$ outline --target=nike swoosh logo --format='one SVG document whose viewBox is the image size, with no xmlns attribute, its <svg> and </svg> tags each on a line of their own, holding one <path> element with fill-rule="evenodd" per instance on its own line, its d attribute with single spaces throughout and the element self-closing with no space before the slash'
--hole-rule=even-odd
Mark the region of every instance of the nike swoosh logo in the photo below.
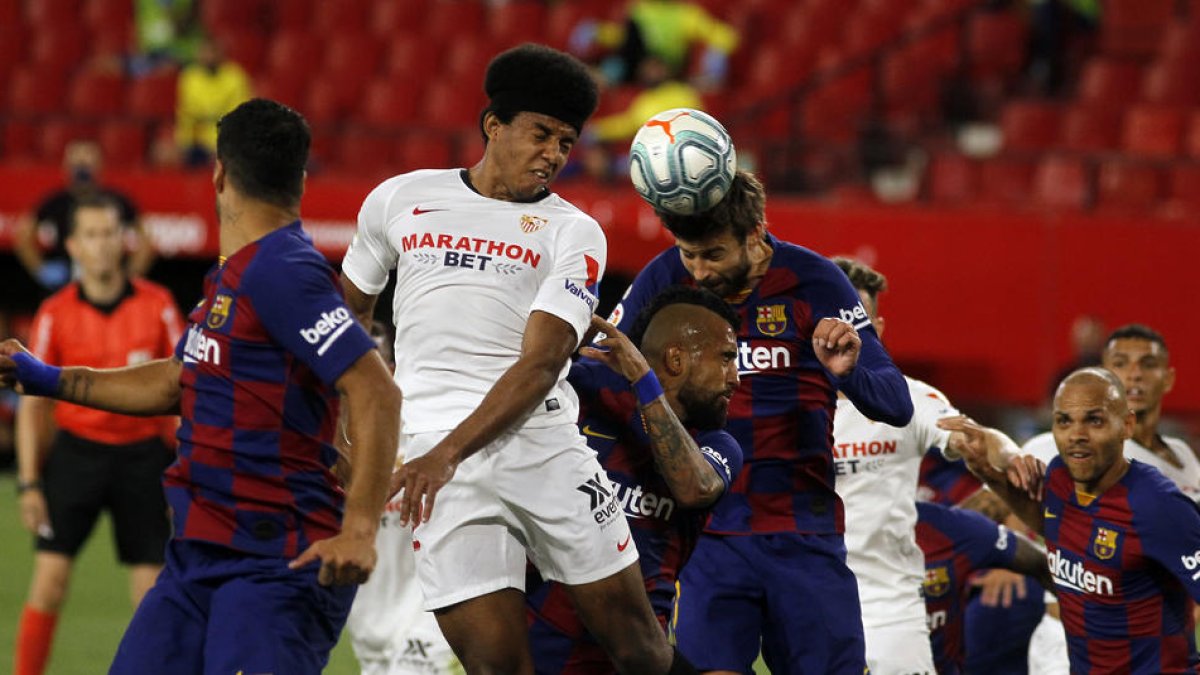
<svg viewBox="0 0 1200 675">
<path fill-rule="evenodd" d="M 623 552 L 628 546 L 631 540 L 631 535 L 627 534 L 626 540 L 622 543 L 619 543 L 616 545 L 618 552 Z"/>
<path fill-rule="evenodd" d="M 1052 519 L 1057 517 L 1054 513 L 1050 512 L 1047 508 L 1044 511 L 1044 518 L 1048 519 Z"/>
<path fill-rule="evenodd" d="M 616 436 L 609 435 L 598 432 L 591 429 L 590 425 L 585 425 L 581 430 L 584 435 L 605 439 L 610 440 L 617 440 Z"/>
<path fill-rule="evenodd" d="M 429 213 L 443 211 L 448 209 L 422 209 L 418 206 L 415 206 L 411 213 L 415 216 L 417 216 Z"/>
</svg>

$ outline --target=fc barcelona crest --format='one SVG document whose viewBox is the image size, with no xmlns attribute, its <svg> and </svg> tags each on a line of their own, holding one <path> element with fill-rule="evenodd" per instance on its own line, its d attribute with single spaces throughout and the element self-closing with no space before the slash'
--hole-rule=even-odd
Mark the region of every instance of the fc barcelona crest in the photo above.
<svg viewBox="0 0 1200 675">
<path fill-rule="evenodd" d="M 214 299 L 211 309 L 209 311 L 206 321 L 208 328 L 216 330 L 223 326 L 226 322 L 228 318 L 232 301 L 232 297 L 228 295 L 218 294 Z"/>
<path fill-rule="evenodd" d="M 756 326 L 759 332 L 768 336 L 777 336 L 786 330 L 787 326 L 787 318 L 785 310 L 785 305 L 781 304 L 760 306 L 756 310 Z"/>
<path fill-rule="evenodd" d="M 948 570 L 946 566 L 936 566 L 938 567 L 927 568 L 923 585 L 924 595 L 931 598 L 943 596 L 950 590 L 950 580 Z"/>
<path fill-rule="evenodd" d="M 523 232 L 530 234 L 538 231 L 545 227 L 548 223 L 547 219 L 536 216 L 526 214 L 521 216 L 520 227 Z"/>
<path fill-rule="evenodd" d="M 1098 526 L 1095 531 L 1095 536 L 1093 542 L 1092 552 L 1098 559 L 1105 560 L 1111 559 L 1117 551 L 1119 534 L 1117 531 L 1103 527 Z"/>
</svg>

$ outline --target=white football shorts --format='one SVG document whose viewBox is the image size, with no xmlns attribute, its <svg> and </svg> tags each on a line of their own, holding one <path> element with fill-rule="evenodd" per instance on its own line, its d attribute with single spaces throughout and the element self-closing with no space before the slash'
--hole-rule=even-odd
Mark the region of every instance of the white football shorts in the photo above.
<svg viewBox="0 0 1200 675">
<path fill-rule="evenodd" d="M 936 672 L 933 659 L 928 627 L 922 615 L 920 623 L 908 622 L 868 628 L 864 628 L 864 635 L 866 646 L 866 659 L 871 675 L 910 675 L 914 673 L 921 673 L 932 675 Z"/>
<path fill-rule="evenodd" d="M 506 588 L 524 589 L 527 559 L 537 567 L 544 578 L 575 586 L 604 579 L 637 562 L 638 557 L 625 516 L 617 502 L 610 480 L 574 424 L 542 428 L 522 429 L 503 436 L 460 463 L 453 478 L 437 495 L 430 520 L 414 528 L 413 544 L 426 610 L 435 610 Z M 422 456 L 448 434 L 447 430 L 402 436 L 400 449 L 409 460 Z"/>
</svg>

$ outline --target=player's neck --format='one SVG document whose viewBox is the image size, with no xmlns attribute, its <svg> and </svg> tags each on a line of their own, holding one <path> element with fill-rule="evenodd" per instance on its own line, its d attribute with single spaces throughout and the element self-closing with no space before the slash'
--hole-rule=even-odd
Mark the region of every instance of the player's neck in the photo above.
<svg viewBox="0 0 1200 675">
<path fill-rule="evenodd" d="M 1086 506 L 1101 496 L 1111 487 L 1121 480 L 1128 471 L 1130 464 L 1126 458 L 1120 457 L 1111 469 L 1094 482 L 1083 482 L 1075 481 L 1075 487 L 1077 499 L 1082 505 Z"/>
<path fill-rule="evenodd" d="M 1158 428 L 1161 415 L 1161 406 L 1155 406 L 1154 408 L 1147 410 L 1136 415 L 1133 433 L 1131 439 L 1144 447 L 1153 451 L 1159 443 Z"/>
<path fill-rule="evenodd" d="M 125 275 L 118 270 L 104 274 L 82 274 L 79 281 L 84 297 L 90 302 L 97 305 L 107 305 L 113 303 L 124 292 L 126 281 Z"/>
<path fill-rule="evenodd" d="M 745 286 L 726 300 L 736 304 L 742 302 L 765 276 L 770 266 L 774 250 L 764 238 L 751 241 L 748 247 L 748 254 L 750 261 L 750 269 L 747 275 Z"/>
<path fill-rule="evenodd" d="M 249 200 L 231 200 L 220 209 L 220 256 L 227 259 L 239 250 L 276 230 L 293 222 L 299 218 L 298 211 Z"/>
</svg>

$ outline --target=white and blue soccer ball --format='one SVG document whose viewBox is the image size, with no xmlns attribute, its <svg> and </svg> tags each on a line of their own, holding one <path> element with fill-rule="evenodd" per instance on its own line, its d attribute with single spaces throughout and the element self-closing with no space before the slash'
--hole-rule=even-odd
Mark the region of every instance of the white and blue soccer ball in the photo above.
<svg viewBox="0 0 1200 675">
<path fill-rule="evenodd" d="M 736 170 L 736 152 L 728 132 L 715 118 L 699 110 L 680 108 L 658 113 L 645 122 L 633 139 L 630 151 L 630 178 L 637 193 L 656 209 L 678 215 L 688 215 L 708 210 L 717 204 L 729 190 Z"/>
</svg>

